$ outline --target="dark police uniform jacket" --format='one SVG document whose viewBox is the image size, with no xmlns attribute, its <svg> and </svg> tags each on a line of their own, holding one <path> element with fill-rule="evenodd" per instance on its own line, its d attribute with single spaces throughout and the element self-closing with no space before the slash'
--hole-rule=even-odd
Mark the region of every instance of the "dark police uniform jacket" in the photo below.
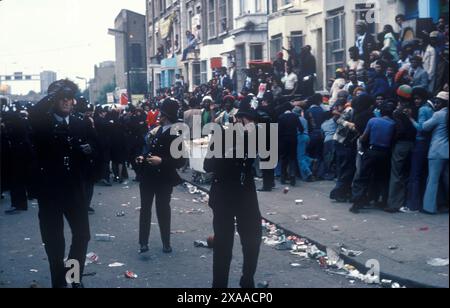
<svg viewBox="0 0 450 308">
<path fill-rule="evenodd" d="M 73 116 L 69 116 L 69 124 L 65 125 L 57 120 L 52 113 L 47 113 L 43 115 L 39 115 L 32 119 L 33 137 L 33 141 L 36 151 L 38 167 L 37 182 L 38 199 L 45 203 L 50 202 L 51 204 L 72 202 L 75 204 L 82 204 L 85 196 L 83 194 L 83 184 L 91 167 L 91 156 L 83 153 L 81 146 L 89 143 L 91 130 L 85 122 Z"/>
<path fill-rule="evenodd" d="M 220 207 L 232 208 L 236 206 L 245 206 L 249 208 L 253 208 L 258 207 L 258 202 L 253 172 L 254 158 L 247 158 L 248 148 L 244 148 L 245 158 L 206 158 L 204 164 L 204 168 L 206 172 L 213 173 L 213 181 L 211 186 L 209 204 L 212 209 Z M 234 144 L 232 149 L 225 149 L 225 144 L 223 144 L 223 157 L 225 157 L 225 152 L 231 150 L 236 154 L 236 145 Z M 223 143 L 225 143 L 225 131 L 222 129 L 223 137 Z M 244 145 L 248 145 L 248 139 L 246 136 Z"/>
<path fill-rule="evenodd" d="M 155 185 L 168 185 L 172 187 L 179 185 L 183 182 L 177 171 L 179 169 L 183 167 L 185 163 L 185 158 L 178 158 L 176 159 L 171 155 L 170 150 L 172 143 L 178 136 L 171 135 L 170 128 L 163 132 L 163 127 L 156 127 L 148 136 L 147 141 L 147 145 L 143 152 L 143 155 L 146 159 L 149 155 L 161 157 L 162 161 L 161 165 L 157 166 L 152 166 L 145 162 L 138 167 L 138 172 L 142 178 L 143 183 Z"/>
</svg>

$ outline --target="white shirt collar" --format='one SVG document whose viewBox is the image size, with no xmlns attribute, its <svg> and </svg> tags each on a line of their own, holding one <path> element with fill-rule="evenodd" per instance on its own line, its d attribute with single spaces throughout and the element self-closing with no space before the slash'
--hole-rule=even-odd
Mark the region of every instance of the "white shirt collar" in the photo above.
<svg viewBox="0 0 450 308">
<path fill-rule="evenodd" d="M 68 116 L 64 117 L 64 118 L 60 116 L 55 113 L 53 114 L 56 120 L 61 123 L 62 122 L 65 120 L 65 121 L 68 125 L 70 122 L 70 116 Z"/>
<path fill-rule="evenodd" d="M 173 124 L 169 124 L 167 125 L 166 125 L 162 127 L 163 131 L 162 132 L 164 133 L 169 129 L 171 128 Z"/>
</svg>

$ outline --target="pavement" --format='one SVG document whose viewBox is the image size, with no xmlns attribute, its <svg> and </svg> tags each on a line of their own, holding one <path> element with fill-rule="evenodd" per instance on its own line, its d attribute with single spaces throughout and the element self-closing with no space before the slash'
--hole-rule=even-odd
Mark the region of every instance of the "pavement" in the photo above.
<svg viewBox="0 0 450 308">
<path fill-rule="evenodd" d="M 372 209 L 363 210 L 358 216 L 349 212 L 350 204 L 337 203 L 329 199 L 329 193 L 334 186 L 334 182 L 327 181 L 310 183 L 298 182 L 297 187 L 291 188 L 286 195 L 283 188 L 277 180 L 278 187 L 272 192 L 259 193 L 258 197 L 262 214 L 265 218 L 287 230 L 313 241 L 323 247 L 329 247 L 338 251 L 339 247 L 343 245 L 349 249 L 363 252 L 360 256 L 345 259 L 351 264 L 363 269 L 369 260 L 375 260 L 379 263 L 382 278 L 393 279 L 411 287 L 430 287 L 449 288 L 449 266 L 431 266 L 426 263 L 432 259 L 439 258 L 449 260 L 449 213 L 432 216 L 420 213 L 414 214 L 390 214 L 383 211 Z M 320 220 L 304 220 L 302 216 L 318 215 Z M 297 205 L 294 200 L 303 200 L 303 205 Z M 262 182 L 257 178 L 258 186 L 262 186 Z M 184 178 L 190 179 L 189 172 Z"/>
<path fill-rule="evenodd" d="M 175 253 L 168 255 L 163 254 L 156 217 L 153 222 L 150 243 L 150 253 L 143 255 L 138 255 L 139 190 L 137 183 L 131 181 L 122 185 L 116 184 L 112 187 L 96 186 L 92 204 L 96 210 L 95 214 L 90 216 L 91 232 L 92 237 L 88 251 L 96 253 L 99 258 L 98 264 L 88 264 L 85 271 L 84 285 L 89 288 L 207 288 L 211 287 L 212 269 L 212 250 L 205 248 L 195 248 L 193 244 L 194 240 L 204 240 L 212 234 L 212 214 L 206 204 L 192 201 L 198 197 L 190 194 L 183 186 L 175 188 L 172 201 L 173 225 L 172 245 Z M 29 201 L 29 211 L 15 215 L 6 216 L 3 211 L 9 207 L 9 197 L 7 192 L 0 204 L 0 288 L 9 288 L 50 287 L 50 279 L 47 259 L 40 236 L 38 221 L 38 207 L 36 201 Z M 315 260 L 299 258 L 286 251 L 279 251 L 262 244 L 256 282 L 268 281 L 271 288 L 365 288 L 374 287 L 324 271 Z M 304 210 L 291 205 L 291 199 L 298 194 L 293 190 L 289 196 L 278 192 L 259 196 L 263 213 L 276 210 L 279 214 L 270 217 L 313 236 L 325 234 L 326 223 L 296 223 L 294 218 Z M 242 255 L 238 235 L 236 235 L 230 278 L 230 287 L 238 288 L 242 264 Z M 305 199 L 305 208 L 312 207 L 316 190 L 299 188 L 297 193 Z M 97 242 L 94 235 L 107 233 L 117 237 L 111 242 Z M 126 279 L 123 273 L 129 270 L 139 275 L 137 279 Z M 66 252 L 70 244 L 70 232 L 66 223 Z M 123 267 L 108 267 L 115 262 L 123 263 Z M 119 211 L 124 211 L 126 216 L 120 217 L 116 216 Z M 298 263 L 299 267 L 292 267 L 291 263 Z M 429 224 L 432 228 L 429 232 L 434 234 L 434 228 Z M 448 251 L 448 237 L 445 245 Z M 317 207 L 327 207 L 326 203 Z"/>
</svg>

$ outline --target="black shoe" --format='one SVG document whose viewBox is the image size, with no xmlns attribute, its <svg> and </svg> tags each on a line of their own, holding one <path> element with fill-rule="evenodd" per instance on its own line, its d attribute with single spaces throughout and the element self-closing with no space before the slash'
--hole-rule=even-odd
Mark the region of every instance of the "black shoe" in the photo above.
<svg viewBox="0 0 450 308">
<path fill-rule="evenodd" d="M 297 186 L 296 185 L 296 177 L 291 177 L 290 180 L 290 185 L 293 187 Z"/>
<path fill-rule="evenodd" d="M 255 284 L 254 279 L 245 279 L 243 276 L 240 280 L 240 287 L 243 289 L 255 289 Z"/>
<path fill-rule="evenodd" d="M 72 288 L 75 289 L 84 289 L 84 285 L 81 283 L 72 283 Z"/>
<path fill-rule="evenodd" d="M 428 211 L 422 209 L 421 211 L 420 209 L 420 213 L 428 215 L 436 215 L 437 213 L 428 212 Z"/>
<path fill-rule="evenodd" d="M 399 209 L 393 208 L 385 208 L 384 211 L 388 213 L 394 214 L 399 212 Z"/>
<path fill-rule="evenodd" d="M 360 212 L 360 210 L 358 206 L 354 205 L 349 209 L 351 210 L 348 210 L 354 214 L 359 214 Z"/>
<path fill-rule="evenodd" d="M 21 209 L 14 207 L 9 208 L 11 209 L 5 210 L 4 214 L 5 213 L 6 215 L 10 215 L 19 214 L 21 212 L 27 211 L 27 209 Z"/>
<path fill-rule="evenodd" d="M 282 185 L 286 185 L 287 181 L 286 182 L 286 178 L 282 177 L 280 180 L 280 182 Z"/>
<path fill-rule="evenodd" d="M 172 247 L 169 245 L 164 245 L 163 249 L 163 253 L 168 254 L 172 253 L 173 251 Z"/>
<path fill-rule="evenodd" d="M 88 208 L 88 213 L 91 214 L 95 214 L 95 210 L 91 207 Z"/>
<path fill-rule="evenodd" d="M 256 190 L 259 192 L 271 192 L 272 191 L 271 187 L 270 189 L 268 188 L 264 188 L 263 186 L 263 188 Z"/>
<path fill-rule="evenodd" d="M 103 185 L 109 187 L 113 186 L 112 185 L 110 181 L 109 180 L 103 179 L 102 182 Z"/>
<path fill-rule="evenodd" d="M 310 175 L 306 180 L 306 182 L 311 183 L 316 181 L 316 178 L 312 175 Z"/>
<path fill-rule="evenodd" d="M 140 253 L 138 254 L 143 254 L 149 252 L 149 246 L 147 245 L 141 245 L 141 246 L 138 252 Z"/>
</svg>

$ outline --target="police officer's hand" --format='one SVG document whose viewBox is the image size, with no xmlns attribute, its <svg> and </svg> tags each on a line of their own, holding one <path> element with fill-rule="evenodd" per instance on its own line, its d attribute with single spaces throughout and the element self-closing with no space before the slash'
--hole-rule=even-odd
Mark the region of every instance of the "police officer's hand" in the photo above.
<svg viewBox="0 0 450 308">
<path fill-rule="evenodd" d="M 140 157 L 137 157 L 135 161 L 136 161 L 137 164 L 142 164 L 144 162 L 145 158 L 142 156 L 138 156 Z"/>
<path fill-rule="evenodd" d="M 86 145 L 81 145 L 81 149 L 84 154 L 88 155 L 92 154 L 92 149 L 90 145 L 88 144 L 84 144 Z"/>
<path fill-rule="evenodd" d="M 151 156 L 147 157 L 147 162 L 152 166 L 157 166 L 161 165 L 162 161 L 162 159 L 160 157 L 156 156 Z"/>
</svg>

